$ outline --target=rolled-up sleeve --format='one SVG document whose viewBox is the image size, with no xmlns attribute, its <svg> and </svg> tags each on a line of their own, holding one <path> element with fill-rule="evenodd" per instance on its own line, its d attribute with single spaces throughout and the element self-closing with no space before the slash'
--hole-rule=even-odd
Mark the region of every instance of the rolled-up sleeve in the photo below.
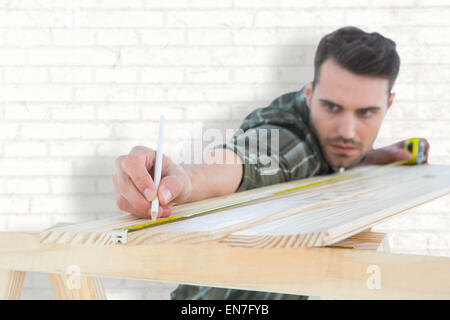
<svg viewBox="0 0 450 320">
<path fill-rule="evenodd" d="M 230 141 L 220 147 L 229 149 L 235 152 L 240 158 L 243 163 L 243 175 L 239 186 L 237 192 L 270 185 L 279 183 L 306 176 L 314 159 L 312 152 L 307 145 L 303 142 L 292 132 L 284 127 L 272 125 L 262 125 L 234 136 Z M 303 175 L 300 171 L 304 171 Z"/>
</svg>

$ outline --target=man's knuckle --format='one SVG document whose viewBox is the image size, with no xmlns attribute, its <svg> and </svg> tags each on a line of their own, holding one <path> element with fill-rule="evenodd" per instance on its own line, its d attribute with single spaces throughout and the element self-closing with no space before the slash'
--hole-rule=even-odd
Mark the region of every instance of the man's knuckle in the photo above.
<svg viewBox="0 0 450 320">
<path fill-rule="evenodd" d="M 139 159 L 137 156 L 133 155 L 128 155 L 127 157 L 122 160 L 121 165 L 122 169 L 126 172 L 128 173 L 129 172 L 139 163 Z"/>
<path fill-rule="evenodd" d="M 118 197 L 116 201 L 116 204 L 118 208 L 122 210 L 126 210 L 127 205 L 127 201 L 122 197 Z"/>
</svg>

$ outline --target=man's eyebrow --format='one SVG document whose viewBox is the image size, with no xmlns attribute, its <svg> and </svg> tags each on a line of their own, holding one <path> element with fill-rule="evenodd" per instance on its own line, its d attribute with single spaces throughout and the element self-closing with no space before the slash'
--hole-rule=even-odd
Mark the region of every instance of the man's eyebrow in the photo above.
<svg viewBox="0 0 450 320">
<path fill-rule="evenodd" d="M 320 99 L 318 100 L 325 104 L 332 104 L 337 106 L 341 108 L 342 108 L 342 105 L 338 105 L 340 104 L 334 102 L 327 99 Z M 367 107 L 358 108 L 361 109 L 382 109 L 381 107 L 377 106 L 365 106 Z"/>
</svg>

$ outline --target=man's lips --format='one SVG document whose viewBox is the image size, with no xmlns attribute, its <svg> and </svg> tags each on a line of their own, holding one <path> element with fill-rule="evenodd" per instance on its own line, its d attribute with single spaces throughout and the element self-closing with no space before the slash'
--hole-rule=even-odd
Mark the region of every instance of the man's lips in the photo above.
<svg viewBox="0 0 450 320">
<path fill-rule="evenodd" d="M 331 146 L 333 149 L 334 150 L 341 153 L 350 153 L 356 150 L 357 150 L 357 148 L 350 146 L 336 144 L 332 144 Z"/>
</svg>

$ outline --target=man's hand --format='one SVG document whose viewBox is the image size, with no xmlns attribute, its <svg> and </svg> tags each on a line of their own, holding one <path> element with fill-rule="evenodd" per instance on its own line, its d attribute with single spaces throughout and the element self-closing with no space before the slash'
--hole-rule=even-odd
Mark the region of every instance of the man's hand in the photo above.
<svg viewBox="0 0 450 320">
<path fill-rule="evenodd" d="M 161 179 L 157 196 L 153 178 L 153 174 L 156 156 L 156 151 L 146 147 L 138 146 L 133 148 L 129 154 L 121 156 L 116 159 L 116 167 L 117 171 L 112 178 L 116 196 L 117 205 L 122 210 L 141 217 L 150 218 L 151 201 L 158 196 L 160 206 L 159 208 L 158 217 L 166 217 L 171 215 L 172 209 L 168 202 L 182 202 L 188 198 L 192 190 L 192 184 L 189 176 L 183 167 L 174 163 L 167 157 L 163 155 Z"/>
<path fill-rule="evenodd" d="M 360 163 L 359 166 L 375 164 L 381 165 L 390 163 L 398 161 L 407 160 L 411 159 L 411 153 L 404 149 L 404 144 L 406 140 L 404 140 L 394 144 L 384 147 L 373 150 L 369 152 L 363 162 Z M 426 143 L 425 153 L 426 155 L 426 159 L 425 163 L 428 163 L 428 156 L 430 145 L 428 141 L 424 139 Z"/>
</svg>

